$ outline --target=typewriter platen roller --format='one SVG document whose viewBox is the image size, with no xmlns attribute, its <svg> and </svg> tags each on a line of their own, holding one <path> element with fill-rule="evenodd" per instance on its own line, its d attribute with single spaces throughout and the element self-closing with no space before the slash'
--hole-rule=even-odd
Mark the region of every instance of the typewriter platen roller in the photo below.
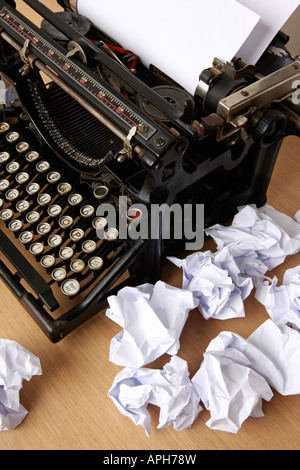
<svg viewBox="0 0 300 470">
<path fill-rule="evenodd" d="M 0 247 L 2 254 L 0 274 L 50 340 L 57 342 L 105 306 L 107 296 L 115 293 L 124 285 L 154 282 L 159 279 L 161 265 L 166 255 L 184 251 L 186 239 L 173 237 L 121 238 L 118 218 L 114 227 L 96 212 L 100 205 L 111 204 L 119 211 L 120 196 L 126 197 L 127 222 L 131 220 L 128 211 L 139 203 L 149 208 L 153 205 L 204 205 L 206 226 L 226 220 L 235 213 L 237 206 L 250 203 L 261 205 L 266 202 L 266 193 L 282 140 L 287 134 L 300 134 L 299 105 L 295 95 L 300 78 L 300 62 L 286 51 L 287 38 L 280 32 L 273 41 L 287 53 L 280 59 L 270 60 L 270 50 L 264 54 L 257 65 L 249 65 L 236 58 L 228 64 L 214 58 L 212 66 L 200 73 L 198 88 L 193 96 L 159 70 L 145 68 L 133 51 L 127 51 L 84 18 L 76 14 L 76 2 L 58 2 L 66 11 L 53 13 L 37 0 L 24 1 L 44 18 L 40 29 L 15 9 L 14 2 L 0 0 L 1 70 L 2 80 L 15 91 L 15 99 L 3 106 L 0 128 L 0 190 L 1 218 Z M 99 228 L 103 229 L 103 240 L 96 235 Z"/>
</svg>

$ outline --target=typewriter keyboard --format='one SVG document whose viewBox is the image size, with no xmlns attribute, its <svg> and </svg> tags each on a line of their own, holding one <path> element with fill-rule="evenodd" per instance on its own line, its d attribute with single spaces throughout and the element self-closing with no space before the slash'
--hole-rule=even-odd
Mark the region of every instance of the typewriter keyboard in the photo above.
<svg viewBox="0 0 300 470">
<path fill-rule="evenodd" d="M 104 228 L 108 225 L 105 218 L 96 216 L 96 211 L 99 203 L 107 198 L 109 190 L 105 184 L 98 182 L 91 190 L 93 194 L 92 200 L 87 200 L 84 194 L 75 189 L 69 181 L 64 178 L 58 169 L 54 169 L 47 159 L 6 122 L 1 122 L 0 128 L 0 227 L 9 237 L 20 251 L 26 250 L 30 264 L 38 267 L 49 286 L 56 285 L 64 296 L 72 298 L 88 288 L 100 274 L 109 268 L 125 246 L 118 238 L 118 228 L 105 228 L 105 240 L 99 240 L 96 233 L 97 228 Z"/>
</svg>

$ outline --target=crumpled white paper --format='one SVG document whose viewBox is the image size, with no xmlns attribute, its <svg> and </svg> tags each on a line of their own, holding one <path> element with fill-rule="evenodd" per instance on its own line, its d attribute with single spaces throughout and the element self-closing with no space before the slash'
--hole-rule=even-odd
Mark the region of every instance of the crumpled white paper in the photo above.
<svg viewBox="0 0 300 470">
<path fill-rule="evenodd" d="M 113 401 L 121 413 L 129 418 L 137 425 L 143 426 L 148 437 L 150 437 L 151 429 L 151 420 L 150 415 L 147 409 L 148 404 L 153 404 L 160 407 L 159 423 L 158 429 L 164 428 L 173 424 L 175 430 L 180 431 L 191 426 L 202 409 L 199 403 L 199 397 L 189 377 L 188 367 L 187 362 L 177 356 L 173 356 L 170 361 L 164 366 L 162 370 L 146 368 L 125 368 L 116 376 L 108 395 Z"/>
<path fill-rule="evenodd" d="M 246 340 L 261 353 L 268 360 L 262 360 L 258 354 L 250 358 L 252 367 L 265 378 L 270 385 L 272 387 L 282 395 L 286 396 L 300 394 L 300 333 L 296 330 L 286 325 L 277 325 L 270 319 L 265 322 Z"/>
<path fill-rule="evenodd" d="M 211 341 L 204 355 L 204 359 L 198 371 L 192 379 L 194 385 L 206 409 L 210 410 L 211 418 L 206 424 L 210 428 L 235 433 L 239 430 L 242 424 L 249 416 L 256 417 L 263 417 L 262 404 L 262 399 L 269 401 L 273 395 L 271 387 L 283 395 L 300 394 L 300 333 L 286 325 L 275 325 L 271 319 L 263 323 L 249 338 L 245 339 L 234 333 L 225 331 L 219 334 L 215 339 Z"/>
<path fill-rule="evenodd" d="M 110 307 L 106 312 L 107 316 L 124 329 L 111 340 L 109 360 L 118 365 L 128 367 L 140 367 L 153 361 L 165 353 L 172 355 L 176 354 L 180 346 L 179 338 L 188 316 L 189 311 L 198 305 L 191 292 L 173 287 L 159 280 L 155 285 L 147 284 L 136 287 L 126 287 L 120 290 L 116 296 L 109 296 L 108 301 Z"/>
<path fill-rule="evenodd" d="M 300 249 L 300 225 L 299 220 L 300 216 L 296 214 L 294 219 L 276 210 L 268 205 L 258 208 L 254 205 L 250 205 L 238 208 L 239 212 L 235 216 L 231 226 L 227 227 L 218 224 L 213 226 L 206 230 L 206 234 L 213 237 L 219 250 L 226 246 L 229 248 L 241 272 L 252 277 L 261 279 L 268 270 L 271 270 L 283 262 L 287 256 L 297 253 Z"/>
<path fill-rule="evenodd" d="M 266 380 L 257 372 L 252 367 L 251 362 L 245 353 L 244 349 L 249 347 L 246 341 L 239 335 L 226 331 L 219 334 L 215 339 L 211 341 L 204 355 L 204 359 L 199 370 L 192 379 L 192 381 L 206 409 L 210 410 L 211 418 L 206 424 L 210 429 L 224 431 L 233 433 L 237 433 L 243 423 L 249 416 L 256 417 L 260 417 L 264 416 L 262 409 L 262 399 L 269 401 L 273 395 L 272 391 Z"/>
<path fill-rule="evenodd" d="M 19 392 L 22 387 L 23 378 L 28 381 L 35 375 L 42 375 L 41 367 L 39 359 L 34 355 L 14 341 L 4 339 L 0 339 L 0 431 L 12 430 L 22 422 L 28 412 L 20 403 Z"/>
<path fill-rule="evenodd" d="M 191 291 L 199 303 L 198 308 L 205 319 L 215 318 L 222 320 L 245 316 L 244 305 L 243 301 L 249 296 L 253 287 L 253 283 L 250 277 L 241 275 L 238 267 L 228 248 L 227 247 L 213 254 L 211 251 L 193 253 L 183 260 L 172 257 L 167 258 L 177 266 L 183 268 L 183 279 L 182 288 Z"/>
<path fill-rule="evenodd" d="M 256 291 L 255 295 L 256 299 L 264 305 L 270 317 L 275 324 L 285 324 L 294 328 L 300 332 L 300 266 L 295 267 L 295 268 L 287 270 L 284 275 L 282 285 L 278 286 L 278 280 L 276 276 L 271 280 L 266 280 L 260 283 L 256 287 Z"/>
</svg>

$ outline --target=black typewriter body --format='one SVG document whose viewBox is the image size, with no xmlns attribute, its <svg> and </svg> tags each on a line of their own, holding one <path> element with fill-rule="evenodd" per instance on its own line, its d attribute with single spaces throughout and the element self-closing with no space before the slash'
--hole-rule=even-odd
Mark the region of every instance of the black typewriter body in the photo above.
<svg viewBox="0 0 300 470">
<path fill-rule="evenodd" d="M 108 227 L 103 241 L 97 237 L 97 226 L 105 223 L 104 217 L 97 217 L 97 208 L 102 204 L 112 204 L 118 209 L 118 198 L 126 195 L 129 209 L 136 204 L 151 205 L 204 205 L 204 226 L 227 221 L 241 204 L 265 204 L 267 190 L 282 140 L 288 134 L 299 134 L 299 105 L 292 100 L 293 86 L 300 77 L 300 63 L 286 52 L 286 39 L 281 32 L 275 39 L 285 53 L 274 63 L 267 52 L 256 66 L 244 64 L 240 59 L 225 64 L 215 59 L 212 67 L 201 73 L 197 90 L 194 97 L 157 69 L 146 69 L 132 51 L 127 51 L 77 14 L 69 3 L 59 2 L 66 11 L 54 14 L 37 0 L 24 1 L 45 18 L 40 29 L 15 9 L 14 2 L 0 0 L 1 76 L 7 87 L 12 87 L 16 94 L 12 102 L 3 106 L 0 128 L 0 222 L 1 276 L 51 341 L 57 342 L 105 306 L 107 297 L 114 294 L 124 285 L 154 282 L 159 279 L 161 267 L 166 255 L 184 252 L 185 240 L 156 238 L 119 239 L 117 227 Z"/>
</svg>

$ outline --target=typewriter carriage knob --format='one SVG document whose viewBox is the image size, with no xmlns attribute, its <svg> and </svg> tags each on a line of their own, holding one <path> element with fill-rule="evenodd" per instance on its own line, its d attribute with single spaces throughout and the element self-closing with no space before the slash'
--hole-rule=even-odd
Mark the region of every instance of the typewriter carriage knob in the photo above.
<svg viewBox="0 0 300 470">
<path fill-rule="evenodd" d="M 253 133 L 253 138 L 255 142 L 265 147 L 273 144 L 284 132 L 287 122 L 287 116 L 279 110 L 275 109 L 269 109 L 264 115 L 257 123 Z"/>
</svg>

